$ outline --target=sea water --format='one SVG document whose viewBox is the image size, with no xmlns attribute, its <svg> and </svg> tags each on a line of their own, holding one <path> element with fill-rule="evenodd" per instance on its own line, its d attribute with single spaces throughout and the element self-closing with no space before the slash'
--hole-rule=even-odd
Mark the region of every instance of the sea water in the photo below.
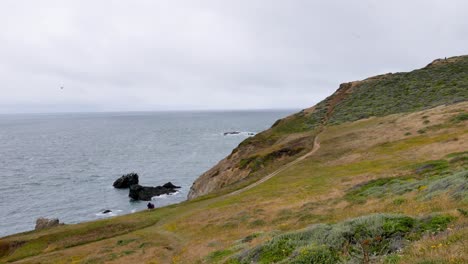
<svg viewBox="0 0 468 264">
<path fill-rule="evenodd" d="M 71 114 L 26 114 L 0 115 L 0 237 L 14 233 L 32 230 L 38 217 L 58 218 L 65 223 L 75 223 L 130 213 L 146 209 L 146 201 L 133 201 L 129 198 L 127 189 L 116 189 L 111 186 L 114 180 L 125 173 L 136 172 L 140 177 L 140 184 L 150 186 L 161 185 L 169 181 L 182 187 L 177 193 L 153 198 L 153 202 L 157 207 L 180 202 L 185 200 L 190 187 L 196 178 L 227 155 L 243 140 L 248 137 L 251 132 L 255 133 L 269 128 L 274 121 L 295 111 L 276 111 L 174 112 L 85 113 Z M 236 135 L 223 135 L 232 131 L 244 132 Z M 103 210 L 111 210 L 111 213 L 103 214 Z"/>
</svg>

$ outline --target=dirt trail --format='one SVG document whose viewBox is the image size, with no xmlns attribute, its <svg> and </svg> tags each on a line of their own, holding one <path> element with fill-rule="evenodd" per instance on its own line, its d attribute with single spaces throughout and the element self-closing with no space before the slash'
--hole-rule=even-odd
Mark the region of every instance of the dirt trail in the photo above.
<svg viewBox="0 0 468 264">
<path fill-rule="evenodd" d="M 320 148 L 320 144 L 318 140 L 318 136 L 316 136 L 314 140 L 314 142 L 313 149 L 309 152 L 285 165 L 261 179 L 256 182 L 252 183 L 252 184 L 228 194 L 224 195 L 224 197 L 226 197 L 236 195 L 255 187 L 264 182 L 268 180 L 287 169 L 303 160 L 312 155 Z"/>
</svg>

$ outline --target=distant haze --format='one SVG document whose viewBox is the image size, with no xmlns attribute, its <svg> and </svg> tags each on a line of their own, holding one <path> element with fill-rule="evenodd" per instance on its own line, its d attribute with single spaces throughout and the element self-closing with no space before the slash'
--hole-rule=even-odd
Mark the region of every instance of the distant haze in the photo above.
<svg viewBox="0 0 468 264">
<path fill-rule="evenodd" d="M 0 5 L 0 113 L 27 112 L 126 111 L 212 109 L 305 108 L 321 100 L 338 88 L 339 83 L 360 79 L 387 72 L 406 71 L 422 67 L 434 59 L 468 53 L 468 1 L 461 0 L 377 1 L 292 1 L 275 0 L 149 1 L 103 1 L 1 0 Z"/>
</svg>

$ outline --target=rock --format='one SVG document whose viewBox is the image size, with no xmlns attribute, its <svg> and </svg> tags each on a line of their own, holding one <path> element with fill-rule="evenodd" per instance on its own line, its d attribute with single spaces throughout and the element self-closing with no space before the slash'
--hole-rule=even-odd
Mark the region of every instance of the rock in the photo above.
<svg viewBox="0 0 468 264">
<path fill-rule="evenodd" d="M 229 135 L 236 135 L 242 133 L 238 131 L 231 131 L 229 132 L 224 132 L 223 136 L 224 134 L 224 136 Z"/>
<path fill-rule="evenodd" d="M 139 183 L 139 179 L 138 174 L 134 173 L 130 173 L 125 175 L 124 175 L 117 179 L 113 184 L 114 187 L 117 188 L 128 188 L 132 185 L 137 184 Z"/>
<path fill-rule="evenodd" d="M 35 230 L 39 230 L 41 229 L 48 228 L 60 225 L 59 220 L 60 219 L 54 218 L 56 219 L 51 219 L 43 218 L 41 217 L 36 220 Z"/>
<path fill-rule="evenodd" d="M 174 189 L 181 188 L 180 186 L 176 186 L 170 182 L 167 183 L 162 186 L 162 187 Z"/>
<path fill-rule="evenodd" d="M 165 186 L 161 186 L 151 187 L 138 185 L 138 184 L 130 186 L 129 191 L 129 197 L 135 200 L 139 200 L 150 201 L 152 197 L 156 196 L 160 196 L 160 195 L 173 193 L 178 191 L 176 189 L 181 187 L 176 186 L 169 182 L 163 185 Z"/>
<path fill-rule="evenodd" d="M 113 212 L 110 210 L 104 210 L 102 213 L 105 214 Z"/>
</svg>

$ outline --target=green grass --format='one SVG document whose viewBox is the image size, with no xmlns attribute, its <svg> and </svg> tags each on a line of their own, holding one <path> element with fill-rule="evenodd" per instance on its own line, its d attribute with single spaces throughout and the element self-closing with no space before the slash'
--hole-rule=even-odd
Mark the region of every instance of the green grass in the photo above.
<svg viewBox="0 0 468 264">
<path fill-rule="evenodd" d="M 144 212 L 139 214 L 139 217 L 132 217 L 131 215 L 123 216 L 118 219 L 109 219 L 69 226 L 67 225 L 37 233 L 30 239 L 20 247 L 13 252 L 7 252 L 6 260 L 11 261 L 17 260 L 36 255 L 41 253 L 51 245 L 55 245 L 55 250 L 64 249 L 120 235 L 155 224 L 160 219 L 160 215 L 150 214 Z M 123 241 L 121 243 L 129 243 L 132 241 Z"/>
</svg>

